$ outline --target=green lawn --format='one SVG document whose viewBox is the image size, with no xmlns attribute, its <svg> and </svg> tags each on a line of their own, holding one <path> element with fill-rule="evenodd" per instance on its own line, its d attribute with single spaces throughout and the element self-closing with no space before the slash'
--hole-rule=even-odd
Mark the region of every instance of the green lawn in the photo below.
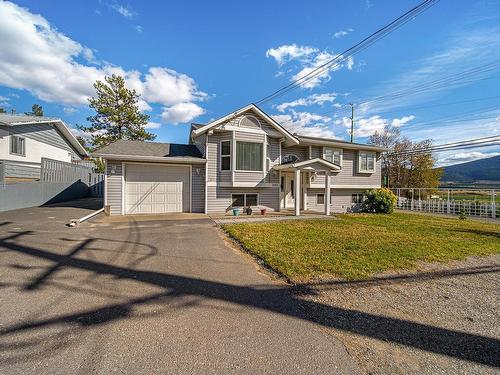
<svg viewBox="0 0 500 375">
<path fill-rule="evenodd" d="M 414 268 L 419 260 L 428 262 L 461 259 L 474 255 L 486 255 L 500 252 L 500 224 L 406 213 L 396 213 L 389 215 L 364 214 L 338 215 L 339 220 L 306 220 L 260 223 L 239 223 L 224 226 L 224 230 L 232 237 L 241 243 L 245 248 L 259 257 L 269 266 L 293 281 L 303 281 L 315 278 L 336 276 L 348 279 L 362 279 L 384 270 Z"/>
</svg>

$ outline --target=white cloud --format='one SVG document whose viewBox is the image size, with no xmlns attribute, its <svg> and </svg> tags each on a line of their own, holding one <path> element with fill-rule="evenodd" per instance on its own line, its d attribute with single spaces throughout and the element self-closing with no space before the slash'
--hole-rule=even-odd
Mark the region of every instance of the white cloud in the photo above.
<svg viewBox="0 0 500 375">
<path fill-rule="evenodd" d="M 486 153 L 474 151 L 472 152 L 460 152 L 443 158 L 437 161 L 440 166 L 462 163 L 496 156 L 500 155 L 500 152 L 494 152 Z"/>
<path fill-rule="evenodd" d="M 292 133 L 296 133 L 300 135 L 331 138 L 338 138 L 332 129 L 332 126 L 327 123 L 331 121 L 331 118 L 321 115 L 308 112 L 297 112 L 292 110 L 289 114 L 281 114 L 272 116 L 274 119 Z"/>
<path fill-rule="evenodd" d="M 298 46 L 296 43 L 291 45 L 283 45 L 276 48 L 271 48 L 266 51 L 266 57 L 271 57 L 275 59 L 278 65 L 282 65 L 288 61 L 303 58 L 318 52 L 318 49 L 312 47 L 306 46 Z"/>
<path fill-rule="evenodd" d="M 165 108 L 161 115 L 162 120 L 166 123 L 171 123 L 175 125 L 181 123 L 190 122 L 195 118 L 205 113 L 205 110 L 196 104 L 194 103 L 179 103 L 167 108 Z"/>
<path fill-rule="evenodd" d="M 398 127 L 402 126 L 415 118 L 414 115 L 405 116 L 401 118 L 396 118 L 392 119 L 383 118 L 379 115 L 375 115 L 370 117 L 357 119 L 355 122 L 354 131 L 354 135 L 358 137 L 366 137 L 370 136 L 377 131 L 379 132 L 383 131 L 384 127 L 390 124 L 393 126 Z M 341 119 L 335 120 L 335 125 L 343 125 L 349 132 L 351 127 L 351 119 L 348 117 L 344 117 Z"/>
<path fill-rule="evenodd" d="M 396 118 L 392 120 L 391 125 L 395 127 L 399 127 L 404 125 L 410 121 L 411 121 L 416 118 L 415 117 L 414 115 L 408 115 L 410 116 L 405 116 L 399 119 Z"/>
<path fill-rule="evenodd" d="M 139 104 L 140 110 L 151 110 L 151 103 L 157 103 L 163 105 L 163 111 L 178 104 L 184 105 L 207 98 L 207 94 L 199 90 L 194 79 L 186 75 L 164 67 L 152 67 L 144 74 L 135 70 L 127 71 L 121 67 L 106 63 L 97 63 L 93 50 L 71 39 L 60 32 L 43 17 L 32 13 L 28 10 L 10 2 L 0 2 L 0 16 L 2 20 L 0 24 L 0 85 L 27 91 L 43 101 L 59 103 L 69 106 L 86 105 L 89 97 L 96 94 L 92 84 L 97 80 L 103 80 L 106 75 L 118 74 L 123 76 L 128 87 L 136 90 L 143 97 Z M 86 65 L 82 61 L 89 62 L 93 65 Z M 196 113 L 204 113 L 199 109 Z"/>
<path fill-rule="evenodd" d="M 351 29 L 353 28 L 349 28 L 345 30 L 340 30 L 336 32 L 333 34 L 333 38 L 340 38 L 347 35 L 349 33 L 355 30 Z"/>
<path fill-rule="evenodd" d="M 195 100 L 202 100 L 207 98 L 207 94 L 198 90 L 196 83 L 192 78 L 184 74 L 179 73 L 172 69 L 156 67 L 151 67 L 144 81 L 142 93 L 144 100 L 159 103 L 166 105 L 174 105 L 183 102 L 189 102 Z"/>
<path fill-rule="evenodd" d="M 74 113 L 77 112 L 77 109 L 73 107 L 64 107 L 63 110 L 65 114 L 69 115 Z"/>
<path fill-rule="evenodd" d="M 281 104 L 276 106 L 276 108 L 279 112 L 283 112 L 289 108 L 293 108 L 299 106 L 308 106 L 317 104 L 318 105 L 322 105 L 327 102 L 330 103 L 334 102 L 338 95 L 337 93 L 325 93 L 321 94 L 314 94 L 304 98 L 300 98 L 296 100 L 289 102 L 285 102 Z"/>
<path fill-rule="evenodd" d="M 132 18 L 135 14 L 135 12 L 130 5 L 124 5 L 120 4 L 117 2 L 113 2 L 109 7 L 118 13 L 122 16 L 126 18 Z"/>
<path fill-rule="evenodd" d="M 143 31 L 143 27 L 141 25 L 137 25 L 136 24 L 135 29 L 138 33 L 142 33 Z"/>
<path fill-rule="evenodd" d="M 148 124 L 146 124 L 145 128 L 148 129 L 157 129 L 161 127 L 161 124 L 157 122 L 148 122 Z"/>
</svg>

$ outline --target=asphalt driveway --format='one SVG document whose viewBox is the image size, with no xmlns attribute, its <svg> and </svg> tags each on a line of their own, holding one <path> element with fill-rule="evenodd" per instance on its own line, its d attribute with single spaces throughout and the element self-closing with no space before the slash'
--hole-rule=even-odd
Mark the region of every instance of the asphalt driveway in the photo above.
<svg viewBox="0 0 500 375">
<path fill-rule="evenodd" d="M 228 246 L 211 220 L 203 216 L 164 217 L 114 220 L 97 219 L 74 228 L 64 226 L 70 219 L 88 214 L 89 208 L 69 204 L 61 209 L 46 207 L 0 213 L 0 372 L 12 374 L 22 373 L 75 374 L 119 372 L 124 373 L 358 373 L 359 369 L 341 344 L 324 328 L 316 324 L 307 315 L 296 292 L 259 271 L 249 259 Z"/>
</svg>

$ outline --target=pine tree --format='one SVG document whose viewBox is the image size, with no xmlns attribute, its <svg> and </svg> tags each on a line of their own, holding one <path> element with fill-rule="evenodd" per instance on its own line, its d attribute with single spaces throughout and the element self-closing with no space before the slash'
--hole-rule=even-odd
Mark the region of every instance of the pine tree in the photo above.
<svg viewBox="0 0 500 375">
<path fill-rule="evenodd" d="M 26 115 L 36 116 L 38 117 L 42 117 L 44 116 L 43 107 L 37 104 L 33 104 L 31 112 L 25 112 Z"/>
<path fill-rule="evenodd" d="M 146 131 L 145 126 L 149 120 L 149 116 L 140 112 L 138 108 L 138 103 L 140 96 L 136 91 L 126 88 L 124 78 L 115 74 L 105 77 L 105 82 L 97 81 L 94 84 L 97 96 L 89 99 L 89 108 L 95 110 L 96 114 L 87 118 L 90 123 L 89 126 L 78 125 L 79 129 L 90 134 L 90 142 L 95 149 L 108 144 L 120 139 L 137 140 L 151 140 L 155 139 L 155 135 Z"/>
</svg>

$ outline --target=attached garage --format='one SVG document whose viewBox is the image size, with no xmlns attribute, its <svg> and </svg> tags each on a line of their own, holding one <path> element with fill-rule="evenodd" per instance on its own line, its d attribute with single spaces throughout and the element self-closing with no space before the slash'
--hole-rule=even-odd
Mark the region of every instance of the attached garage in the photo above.
<svg viewBox="0 0 500 375">
<path fill-rule="evenodd" d="M 135 164 L 126 164 L 125 165 L 125 200 L 124 205 L 126 214 L 150 214 L 163 213 L 190 212 L 190 190 L 191 183 L 190 179 L 191 173 L 191 166 L 167 165 Z"/>
<path fill-rule="evenodd" d="M 196 145 L 183 145 L 124 140 L 119 140 L 102 148 L 93 155 L 106 159 L 106 167 L 104 185 L 104 200 L 105 212 L 110 215 L 139 214 L 188 213 L 205 213 L 205 183 L 206 161 Z"/>
</svg>

